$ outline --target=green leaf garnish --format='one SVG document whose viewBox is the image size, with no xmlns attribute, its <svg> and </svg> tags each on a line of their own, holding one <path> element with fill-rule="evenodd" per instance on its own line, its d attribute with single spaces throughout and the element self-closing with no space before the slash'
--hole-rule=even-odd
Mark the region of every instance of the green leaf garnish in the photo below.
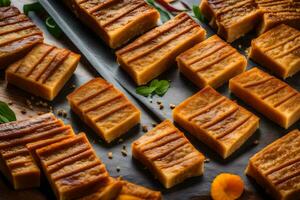
<svg viewBox="0 0 300 200">
<path fill-rule="evenodd" d="M 62 30 L 60 28 L 51 16 L 49 16 L 46 20 L 45 22 L 47 29 L 54 37 L 59 38 L 62 34 Z"/>
<path fill-rule="evenodd" d="M 5 102 L 0 101 L 0 123 L 6 123 L 11 121 L 15 121 L 16 120 L 16 116 L 15 114 L 9 107 Z"/>
<path fill-rule="evenodd" d="M 160 82 L 159 80 L 159 85 L 155 91 L 156 94 L 160 96 L 162 96 L 166 93 L 170 86 L 170 85 L 169 81 L 165 80 L 161 80 Z"/>
<path fill-rule="evenodd" d="M 41 4 L 38 2 L 34 2 L 36 3 L 26 4 L 23 6 L 23 11 L 25 15 L 28 15 L 29 12 L 34 12 L 38 14 L 43 13 L 45 11 Z"/>
<path fill-rule="evenodd" d="M 193 11 L 195 19 L 196 18 L 200 21 L 205 22 L 205 19 L 199 7 L 200 6 L 195 5 L 194 4 L 192 9 Z"/>
<path fill-rule="evenodd" d="M 169 81 L 165 80 L 161 80 L 155 79 L 154 80 L 153 79 L 149 85 L 150 86 L 141 86 L 137 88 L 136 89 L 136 93 L 141 95 L 147 97 L 152 94 L 156 94 L 160 96 L 162 96 L 166 93 L 170 86 L 170 85 Z"/>
<path fill-rule="evenodd" d="M 155 5 L 155 1 L 153 0 L 146 0 L 148 4 L 149 4 L 156 9 L 157 9 L 157 10 L 160 14 L 160 18 L 163 23 L 171 19 L 170 14 L 164 10 L 159 7 Z"/>
<path fill-rule="evenodd" d="M 0 7 L 10 6 L 11 2 L 10 0 L 0 0 Z"/>
</svg>

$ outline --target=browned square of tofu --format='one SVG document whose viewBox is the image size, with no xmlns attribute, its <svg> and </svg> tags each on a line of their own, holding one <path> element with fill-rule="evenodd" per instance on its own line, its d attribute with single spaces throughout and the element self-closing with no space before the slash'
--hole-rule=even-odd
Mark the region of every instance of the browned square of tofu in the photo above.
<svg viewBox="0 0 300 200">
<path fill-rule="evenodd" d="M 157 22 L 160 16 L 158 11 L 150 6 L 143 0 L 108 0 L 104 1 L 98 0 L 73 1 L 69 0 L 63 0 L 69 7 L 77 16 L 80 19 L 91 28 L 112 48 L 117 48 L 123 45 L 132 39 L 144 33 L 157 25 Z"/>
<path fill-rule="evenodd" d="M 145 84 L 161 74 L 170 67 L 176 64 L 175 60 L 177 55 L 190 48 L 199 42 L 203 41 L 205 37 L 206 31 L 195 22 L 190 16 L 185 13 L 181 13 L 162 25 L 148 32 L 123 48 L 117 51 L 116 53 L 118 61 L 123 69 L 133 78 L 137 85 L 141 85 Z"/>
<path fill-rule="evenodd" d="M 123 183 L 122 189 L 119 195 L 116 200 L 161 200 L 162 198 L 161 193 L 157 191 L 151 190 L 142 186 L 134 184 L 130 182 L 126 181 L 121 181 L 122 185 Z"/>
<path fill-rule="evenodd" d="M 273 28 L 252 41 L 251 44 L 250 58 L 264 67 L 268 68 L 278 76 L 284 79 L 293 75 L 300 71 L 300 31 L 289 26 L 282 24 L 274 28 Z"/>
<path fill-rule="evenodd" d="M 176 59 L 181 72 L 196 85 L 201 88 L 207 85 L 209 85 L 215 88 L 220 86 L 236 75 L 242 73 L 245 69 L 247 65 L 247 61 L 245 57 L 239 53 L 236 49 L 232 47 L 216 35 L 214 35 L 179 55 Z"/>
<path fill-rule="evenodd" d="M 102 195 L 108 199 L 112 199 L 116 198 L 120 191 L 123 184 L 112 184 L 108 173 L 106 170 L 105 166 L 97 156 L 84 133 L 77 134 L 78 135 L 44 147 L 36 150 L 36 154 L 40 161 L 43 169 L 52 188 L 56 195 L 57 199 L 62 200 L 80 199 L 78 198 L 86 199 L 97 190 L 102 190 Z M 93 198 L 97 200 L 102 198 Z"/>
<path fill-rule="evenodd" d="M 80 55 L 74 53 L 66 49 L 62 49 L 51 45 L 45 44 L 39 44 L 32 49 L 24 58 L 10 65 L 6 72 L 6 79 L 9 83 L 27 91 L 28 92 L 41 97 L 47 100 L 53 100 L 64 85 L 69 79 L 72 75 L 76 68 L 80 58 Z"/>
<path fill-rule="evenodd" d="M 284 82 L 280 80 L 257 68 L 253 68 L 237 76 L 230 80 L 229 88 L 234 94 L 250 105 L 254 108 L 259 111 L 267 117 L 286 129 L 300 119 L 300 93 L 294 89 Z"/>
<path fill-rule="evenodd" d="M 204 143 L 214 150 L 224 158 L 228 157 L 234 152 L 255 132 L 259 125 L 259 118 L 253 114 L 229 99 L 223 96 L 209 86 L 207 86 L 196 94 L 188 98 L 177 106 L 173 111 L 173 117 L 175 121 Z"/>
<path fill-rule="evenodd" d="M 73 129 L 69 126 L 64 126 L 63 122 L 55 118 L 54 114 L 47 114 L 25 120 L 7 123 L 0 125 L 0 169 L 1 171 L 11 183 L 15 189 L 26 189 L 40 186 L 40 178 L 41 174 L 35 154 L 35 149 L 38 147 L 43 147 L 61 140 L 74 136 Z"/>
<path fill-rule="evenodd" d="M 83 121 L 89 126 L 107 142 L 109 143 L 125 133 L 140 122 L 140 111 L 129 101 L 125 95 L 118 90 L 112 85 L 104 80 L 100 78 L 95 78 L 80 87 L 73 92 L 67 97 L 70 105 L 73 111 L 80 116 Z"/>
<path fill-rule="evenodd" d="M 132 143 L 132 156 L 147 166 L 166 188 L 170 188 L 173 186 L 182 182 L 186 179 L 190 177 L 199 176 L 203 174 L 204 168 L 204 156 L 197 150 L 193 146 L 187 139 L 182 132 L 180 132 L 168 119 L 158 125 L 153 129 Z"/>
<path fill-rule="evenodd" d="M 245 172 L 249 176 L 255 179 L 257 183 L 261 185 L 271 196 L 278 200 L 294 200 L 299 199 L 300 195 L 300 130 L 294 130 L 281 138 L 270 144 L 250 158 L 249 163 Z"/>
<path fill-rule="evenodd" d="M 20 13 L 17 7 L 11 6 L 6 7 L 1 7 L 0 10 L 0 69 L 7 67 L 10 63 L 14 62 L 19 59 L 23 56 L 35 45 L 43 42 L 43 34 L 31 20 L 25 15 Z"/>
<path fill-rule="evenodd" d="M 200 6 L 201 11 L 204 16 L 210 21 L 210 25 L 217 30 L 218 35 L 225 39 L 228 42 L 232 42 L 237 39 L 243 36 L 250 31 L 257 25 L 261 15 L 261 11 L 256 6 L 255 0 L 202 0 Z"/>
<path fill-rule="evenodd" d="M 275 0 L 269 1 L 271 0 L 255 0 L 256 3 L 262 14 L 262 18 L 260 19 L 260 23 L 258 27 L 258 33 L 262 34 L 263 33 L 276 26 L 280 24 L 285 24 L 293 27 L 297 29 L 300 29 L 300 2 L 297 0 Z"/>
</svg>

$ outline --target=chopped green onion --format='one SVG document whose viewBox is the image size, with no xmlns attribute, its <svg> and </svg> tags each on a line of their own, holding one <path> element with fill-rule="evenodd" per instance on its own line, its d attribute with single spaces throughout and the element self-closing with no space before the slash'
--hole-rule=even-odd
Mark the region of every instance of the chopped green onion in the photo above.
<svg viewBox="0 0 300 200">
<path fill-rule="evenodd" d="M 60 28 L 51 16 L 49 16 L 46 20 L 45 22 L 47 29 L 54 37 L 59 38 L 62 34 L 62 30 Z"/>
</svg>

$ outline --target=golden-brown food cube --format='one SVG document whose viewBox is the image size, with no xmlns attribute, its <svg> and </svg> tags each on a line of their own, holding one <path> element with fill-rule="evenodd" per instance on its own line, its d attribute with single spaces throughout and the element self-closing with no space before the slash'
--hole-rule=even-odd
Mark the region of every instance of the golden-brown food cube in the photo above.
<svg viewBox="0 0 300 200">
<path fill-rule="evenodd" d="M 158 125 L 153 129 L 145 134 L 137 140 L 132 144 L 132 156 L 141 162 L 148 167 L 166 188 L 170 188 L 175 185 L 180 183 L 186 179 L 190 177 L 199 176 L 203 174 L 204 168 L 204 157 L 201 153 L 197 151 L 184 135 L 184 134 L 177 129 L 168 119 Z"/>
<path fill-rule="evenodd" d="M 99 35 L 110 47 L 114 49 L 123 45 L 132 39 L 144 33 L 157 25 L 157 22 L 159 18 L 159 14 L 157 10 L 151 7 L 145 2 L 142 0 L 105 0 L 107 1 L 99 0 L 63 0 L 69 7 L 77 16 L 79 18 Z"/>
<path fill-rule="evenodd" d="M 7 7 L 1 7 L 0 10 L 0 69 L 7 67 L 7 65 L 22 57 L 35 45 L 43 42 L 43 34 L 31 20 L 25 15 L 20 13 L 20 12 L 17 8 L 13 6 Z"/>
<path fill-rule="evenodd" d="M 64 126 L 63 122 L 55 118 L 53 114 L 46 114 L 30 119 L 2 124 L 0 126 L 0 168 L 2 172 L 11 183 L 15 189 L 23 189 L 35 187 L 39 187 L 40 183 L 40 172 L 35 155 L 35 149 L 45 146 L 70 137 L 74 136 L 73 129 L 69 126 Z"/>
<path fill-rule="evenodd" d="M 251 42 L 251 46 L 250 57 L 255 61 L 261 65 L 268 68 L 281 78 L 286 78 L 295 74 L 300 71 L 300 50 L 299 52 L 300 44 L 300 31 L 289 26 L 281 24 L 258 37 Z"/>
<path fill-rule="evenodd" d="M 180 70 L 183 74 L 195 84 L 199 87 L 202 88 L 207 85 L 209 85 L 215 88 L 220 86 L 236 75 L 242 73 L 245 69 L 247 65 L 247 61 L 245 57 L 239 53 L 236 49 L 232 47 L 216 35 L 214 35 L 181 54 L 176 59 Z"/>
<path fill-rule="evenodd" d="M 41 97 L 48 100 L 53 100 L 64 85 L 69 79 L 72 75 L 76 68 L 80 58 L 80 55 L 74 53 L 68 50 L 55 47 L 51 45 L 45 44 L 39 44 L 32 49 L 24 58 L 10 65 L 6 72 L 6 78 L 9 83 L 27 91 L 28 92 Z"/>
<path fill-rule="evenodd" d="M 113 184 L 114 188 L 110 188 L 111 184 L 109 175 L 106 170 L 105 166 L 97 156 L 90 144 L 84 133 L 81 133 L 76 136 L 61 141 L 36 150 L 36 153 L 41 163 L 42 167 L 58 200 L 67 200 L 83 198 L 100 189 L 106 191 L 106 195 L 107 199 L 114 199 L 118 195 L 122 185 L 120 184 Z M 106 190 L 106 185 L 111 189 Z"/>
<path fill-rule="evenodd" d="M 281 138 L 272 143 L 260 151 L 250 158 L 248 166 L 245 172 L 249 176 L 253 178 L 271 195 L 278 200 L 294 200 L 299 199 L 300 195 L 300 130 L 294 130 L 289 133 Z"/>
<path fill-rule="evenodd" d="M 123 134 L 140 122 L 140 112 L 127 98 L 127 97 L 118 90 L 112 85 L 104 80 L 100 78 L 95 78 L 80 87 L 73 92 L 67 97 L 70 105 L 73 111 L 80 116 L 82 120 L 104 139 L 105 141 L 109 143 Z"/>
<path fill-rule="evenodd" d="M 255 132 L 259 125 L 259 118 L 253 114 L 229 99 L 223 96 L 209 86 L 207 86 L 196 94 L 190 97 L 177 106 L 173 111 L 173 117 L 176 122 L 204 143 L 214 150 L 224 158 L 228 157 L 234 152 Z"/>
<path fill-rule="evenodd" d="M 161 194 L 160 192 L 151 190 L 147 188 L 143 187 L 139 185 L 134 184 L 127 181 L 121 181 L 123 185 L 120 193 L 116 200 L 160 200 L 162 199 Z"/>
<path fill-rule="evenodd" d="M 267 0 L 255 0 L 256 3 L 258 7 L 261 11 L 263 13 L 262 18 L 258 28 L 258 31 L 260 34 L 265 32 L 277 25 L 281 24 L 285 24 L 291 26 L 295 28 L 300 29 L 300 2 L 297 0 L 271 0 L 273 1 Z"/>
<path fill-rule="evenodd" d="M 300 93 L 294 89 L 284 82 L 268 74 L 257 68 L 253 68 L 237 76 L 230 80 L 229 85 L 230 90 L 237 96 L 270 119 L 277 123 L 284 128 L 288 128 L 300 118 Z"/>
<path fill-rule="evenodd" d="M 148 32 L 125 47 L 117 51 L 116 53 L 118 61 L 123 69 L 133 78 L 137 85 L 145 84 L 165 71 L 170 67 L 175 64 L 175 60 L 176 56 L 195 45 L 195 44 L 204 40 L 206 31 L 201 27 L 190 17 L 185 13 L 181 13 L 162 25 Z"/>
<path fill-rule="evenodd" d="M 228 42 L 232 42 L 237 39 L 241 37 L 253 29 L 256 25 L 260 16 L 260 10 L 256 8 L 255 0 L 229 0 L 231 1 L 225 0 L 202 0 L 200 7 L 202 14 L 210 21 L 210 25 L 217 30 L 218 35 L 225 39 Z"/>
</svg>

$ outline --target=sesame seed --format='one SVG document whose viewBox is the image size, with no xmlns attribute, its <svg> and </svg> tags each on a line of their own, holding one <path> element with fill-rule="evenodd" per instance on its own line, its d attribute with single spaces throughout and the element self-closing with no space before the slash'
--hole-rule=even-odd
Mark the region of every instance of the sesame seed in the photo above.
<svg viewBox="0 0 300 200">
<path fill-rule="evenodd" d="M 173 104 L 170 104 L 170 108 L 173 109 L 177 106 Z"/>
<path fill-rule="evenodd" d="M 126 150 L 124 149 L 122 149 L 121 152 L 124 157 L 126 157 L 128 154 Z"/>
<path fill-rule="evenodd" d="M 107 154 L 109 159 L 113 159 L 113 153 L 112 152 L 108 152 L 108 154 Z"/>
</svg>

